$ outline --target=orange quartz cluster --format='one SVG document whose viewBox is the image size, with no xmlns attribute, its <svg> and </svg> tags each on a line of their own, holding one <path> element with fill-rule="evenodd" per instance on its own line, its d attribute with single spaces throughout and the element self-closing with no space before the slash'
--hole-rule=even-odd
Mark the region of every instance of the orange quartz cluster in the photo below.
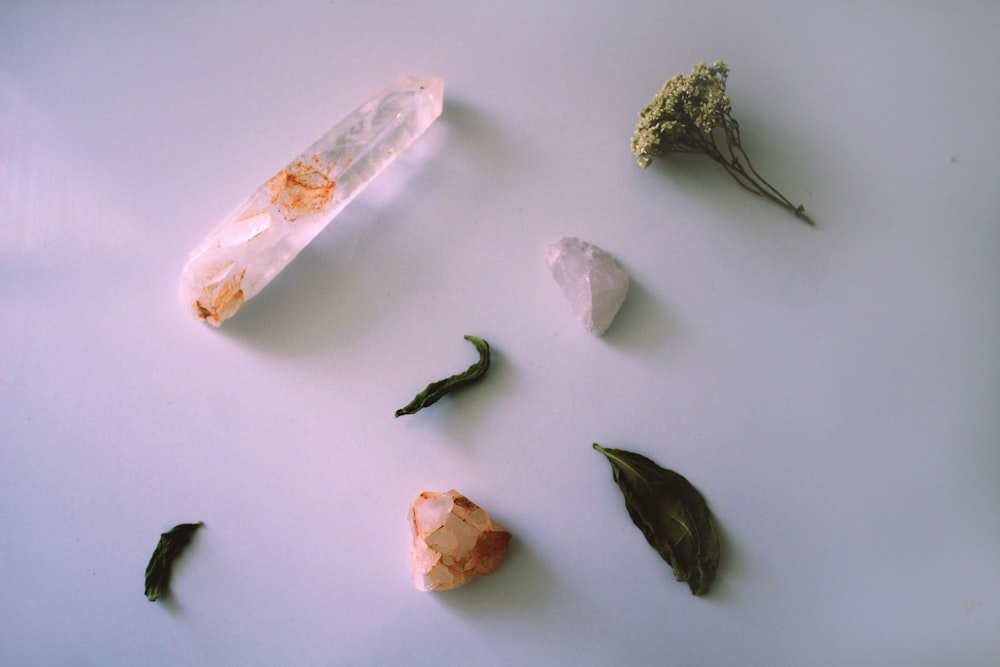
<svg viewBox="0 0 1000 667">
<path fill-rule="evenodd" d="M 424 492 L 412 503 L 408 515 L 413 537 L 411 552 L 411 567 L 414 585 L 423 591 L 452 589 L 467 583 L 477 577 L 490 574 L 500 565 L 511 539 L 510 533 L 492 521 L 483 509 L 454 489 L 444 493 Z"/>
</svg>

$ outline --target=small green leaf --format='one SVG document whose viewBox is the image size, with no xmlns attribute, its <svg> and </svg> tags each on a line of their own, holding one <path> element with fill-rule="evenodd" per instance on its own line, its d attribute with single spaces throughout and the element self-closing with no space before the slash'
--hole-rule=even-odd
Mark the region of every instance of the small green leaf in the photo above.
<svg viewBox="0 0 1000 667">
<path fill-rule="evenodd" d="M 613 478 L 623 493 L 628 514 L 650 544 L 673 569 L 676 581 L 687 582 L 694 595 L 706 594 L 716 574 L 719 560 L 719 542 L 713 517 L 703 497 L 687 479 L 675 472 L 661 467 L 647 457 L 621 449 L 604 448 L 594 442 L 593 447 L 607 457 L 613 472 Z"/>
<path fill-rule="evenodd" d="M 463 338 L 472 343 L 479 354 L 479 361 L 473 364 L 464 372 L 430 384 L 412 400 L 409 404 L 395 412 L 395 417 L 412 414 L 435 403 L 453 389 L 475 382 L 485 375 L 490 366 L 490 348 L 487 341 L 472 335 L 467 335 Z"/>
<path fill-rule="evenodd" d="M 202 522 L 177 525 L 169 531 L 162 534 L 146 569 L 145 580 L 145 593 L 148 600 L 153 601 L 168 593 L 173 564 L 180 555 L 190 543 L 195 532 L 204 525 Z"/>
</svg>

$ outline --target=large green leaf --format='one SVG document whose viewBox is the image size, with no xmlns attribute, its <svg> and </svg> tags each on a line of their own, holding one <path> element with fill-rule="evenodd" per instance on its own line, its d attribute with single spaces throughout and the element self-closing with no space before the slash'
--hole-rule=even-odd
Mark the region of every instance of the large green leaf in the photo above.
<svg viewBox="0 0 1000 667">
<path fill-rule="evenodd" d="M 663 468 L 645 456 L 621 449 L 604 448 L 596 443 L 592 446 L 607 457 L 612 469 L 614 479 L 623 493 L 628 514 L 650 544 L 672 568 L 677 581 L 688 583 L 693 594 L 700 595 L 707 593 L 716 573 L 719 560 L 719 541 L 713 517 L 703 497 L 688 480 L 676 472 Z"/>
</svg>

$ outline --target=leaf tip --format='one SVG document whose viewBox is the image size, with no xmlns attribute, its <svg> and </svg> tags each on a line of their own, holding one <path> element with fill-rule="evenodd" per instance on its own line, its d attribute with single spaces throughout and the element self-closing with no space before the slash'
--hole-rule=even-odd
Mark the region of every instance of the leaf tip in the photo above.
<svg viewBox="0 0 1000 667">
<path fill-rule="evenodd" d="M 609 461 L 613 461 L 612 455 L 609 450 L 603 447 L 597 443 L 593 443 L 593 449 L 594 449 L 604 455 Z"/>
</svg>

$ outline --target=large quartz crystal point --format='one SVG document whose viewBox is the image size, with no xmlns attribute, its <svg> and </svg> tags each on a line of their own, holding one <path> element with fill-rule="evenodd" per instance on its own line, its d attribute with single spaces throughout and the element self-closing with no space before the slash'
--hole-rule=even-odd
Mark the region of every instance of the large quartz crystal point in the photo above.
<svg viewBox="0 0 1000 667">
<path fill-rule="evenodd" d="M 371 98 L 274 175 L 223 221 L 191 253 L 181 276 L 180 297 L 196 316 L 216 326 L 229 317 L 273 279 L 297 254 L 373 179 L 433 123 L 442 112 L 443 84 L 439 78 L 400 78 Z"/>
<path fill-rule="evenodd" d="M 512 535 L 491 520 L 484 510 L 457 491 L 451 490 L 445 493 L 424 492 L 412 503 L 408 515 L 413 537 L 410 557 L 413 582 L 417 589 L 425 591 L 454 589 L 477 577 L 490 574 L 500 565 Z"/>
<path fill-rule="evenodd" d="M 566 237 L 546 248 L 546 261 L 556 282 L 563 290 L 573 310 L 588 331 L 600 337 L 608 328 L 624 302 L 629 288 L 629 276 L 617 266 L 613 257 L 603 249 L 572 237 Z"/>
</svg>

